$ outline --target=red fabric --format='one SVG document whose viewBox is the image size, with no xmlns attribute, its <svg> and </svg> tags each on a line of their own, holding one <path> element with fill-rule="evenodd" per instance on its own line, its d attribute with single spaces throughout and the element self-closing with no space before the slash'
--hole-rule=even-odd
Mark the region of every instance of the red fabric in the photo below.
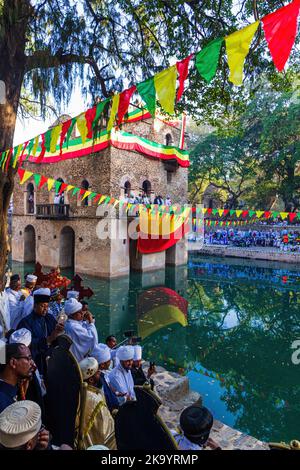
<svg viewBox="0 0 300 470">
<path fill-rule="evenodd" d="M 210 215 L 211 215 L 212 211 L 212 208 L 208 208 L 207 210 L 207 214 Z"/>
<path fill-rule="evenodd" d="M 168 239 L 161 236 L 152 239 L 150 234 L 147 239 L 145 234 L 143 234 L 143 237 L 140 236 L 141 232 L 139 232 L 137 247 L 138 251 L 143 254 L 147 254 L 152 253 L 161 252 L 166 250 L 177 243 L 189 230 L 189 224 L 184 222 L 175 232 L 171 233 Z"/>
<path fill-rule="evenodd" d="M 18 168 L 18 173 L 20 180 L 21 183 L 26 170 L 22 168 Z"/>
<path fill-rule="evenodd" d="M 63 194 L 62 193 L 68 186 L 68 184 L 66 183 L 62 183 L 61 188 L 60 186 L 59 194 Z"/>
<path fill-rule="evenodd" d="M 120 94 L 118 110 L 117 116 L 117 121 L 118 125 L 120 125 L 122 121 L 125 114 L 127 113 L 131 98 L 136 89 L 135 85 L 128 89 L 127 89 L 121 93 Z"/>
<path fill-rule="evenodd" d="M 223 216 L 225 216 L 229 213 L 229 209 L 224 209 Z"/>
<path fill-rule="evenodd" d="M 48 178 L 43 175 L 41 175 L 41 178 L 38 189 L 41 189 L 43 186 L 48 180 Z"/>
<path fill-rule="evenodd" d="M 40 154 L 36 161 L 36 163 L 40 163 L 42 160 L 46 152 L 45 141 L 45 135 L 44 133 L 42 134 L 41 135 L 42 140 L 41 145 L 41 149 L 42 149 Z"/>
<path fill-rule="evenodd" d="M 5 166 L 5 172 L 9 171 L 8 170 L 9 165 L 11 158 L 13 154 L 13 150 L 14 149 L 10 148 L 9 152 Z"/>
<path fill-rule="evenodd" d="M 282 71 L 288 59 L 295 41 L 297 30 L 297 19 L 300 7 L 300 0 L 296 0 L 291 3 L 262 18 L 263 27 L 270 51 L 275 65 L 278 70 Z"/>
<path fill-rule="evenodd" d="M 165 305 L 171 305 L 177 307 L 187 318 L 188 308 L 188 304 L 187 300 L 182 297 L 175 291 L 166 287 L 155 287 L 150 289 L 149 289 L 142 292 L 138 299 L 137 307 L 137 311 L 138 317 L 140 317 L 158 306 Z"/>
<path fill-rule="evenodd" d="M 265 211 L 264 216 L 266 218 L 270 218 L 271 216 L 271 212 L 269 211 Z"/>
<path fill-rule="evenodd" d="M 70 119 L 62 124 L 62 129 L 60 137 L 60 155 L 62 155 L 62 148 L 65 137 L 71 125 L 72 121 L 72 119 Z"/>
<path fill-rule="evenodd" d="M 87 138 L 91 139 L 92 137 L 93 139 L 93 129 L 92 125 L 96 115 L 96 106 L 94 106 L 86 111 L 85 115 L 87 128 L 88 129 Z"/>
<path fill-rule="evenodd" d="M 292 222 L 297 215 L 297 213 L 290 213 L 289 216 L 290 221 Z"/>
<path fill-rule="evenodd" d="M 179 87 L 177 92 L 177 96 L 176 100 L 179 101 L 184 91 L 184 84 L 186 79 L 188 75 L 188 71 L 189 63 L 192 57 L 193 57 L 193 53 L 191 55 L 181 61 L 177 62 L 176 65 L 179 77 L 178 76 L 179 83 Z"/>
<path fill-rule="evenodd" d="M 247 210 L 246 210 L 242 212 L 242 217 L 246 217 L 248 215 L 249 211 Z"/>
</svg>

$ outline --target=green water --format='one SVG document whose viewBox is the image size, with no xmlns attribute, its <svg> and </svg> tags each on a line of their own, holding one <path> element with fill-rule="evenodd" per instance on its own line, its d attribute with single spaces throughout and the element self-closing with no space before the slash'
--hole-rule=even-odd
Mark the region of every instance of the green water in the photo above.
<svg viewBox="0 0 300 470">
<path fill-rule="evenodd" d="M 188 267 L 172 268 L 150 274 L 132 274 L 131 277 L 108 282 L 84 275 L 84 286 L 92 288 L 95 294 L 89 301 L 89 305 L 96 318 L 100 342 L 109 334 L 115 334 L 119 340 L 123 339 L 123 331 L 132 329 L 143 338 L 144 357 L 181 374 L 188 374 L 192 388 L 202 394 L 205 405 L 211 409 L 215 417 L 232 426 L 255 437 L 270 441 L 289 440 L 300 437 L 300 365 L 293 365 L 291 358 L 293 341 L 300 339 L 300 273 L 295 266 L 285 264 L 211 258 L 194 255 L 189 258 Z M 188 301 L 188 310 L 185 318 L 183 306 L 170 312 L 164 287 L 170 288 Z M 14 263 L 14 271 L 22 273 L 30 271 L 31 266 Z M 161 310 L 149 315 L 149 311 L 162 305 Z"/>
</svg>

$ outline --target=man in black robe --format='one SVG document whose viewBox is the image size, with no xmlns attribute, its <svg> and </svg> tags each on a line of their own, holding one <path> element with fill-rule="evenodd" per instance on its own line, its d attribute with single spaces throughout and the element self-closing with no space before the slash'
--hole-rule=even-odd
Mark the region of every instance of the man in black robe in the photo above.
<svg viewBox="0 0 300 470">
<path fill-rule="evenodd" d="M 149 383 L 151 387 L 151 390 L 155 389 L 154 388 L 154 382 L 152 378 L 151 380 L 151 375 L 156 372 L 155 370 L 155 366 L 150 364 L 148 371 L 146 376 L 142 368 L 142 347 L 138 345 L 134 346 L 133 345 L 134 350 L 133 367 L 132 365 L 131 371 L 134 383 L 134 385 L 141 386 L 145 384 L 143 383 Z"/>
</svg>

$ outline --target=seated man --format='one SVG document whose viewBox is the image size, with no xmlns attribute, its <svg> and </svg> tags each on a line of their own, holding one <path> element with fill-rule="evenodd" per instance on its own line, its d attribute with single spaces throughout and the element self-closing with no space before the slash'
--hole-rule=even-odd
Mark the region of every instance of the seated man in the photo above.
<svg viewBox="0 0 300 470">
<path fill-rule="evenodd" d="M 100 386 L 103 390 L 107 405 L 110 411 L 114 409 L 118 409 L 119 403 L 117 398 L 110 388 L 107 373 L 109 369 L 111 361 L 111 351 L 107 345 L 103 344 L 98 344 L 93 351 L 91 355 L 93 357 L 98 361 L 100 374 L 99 381 Z"/>
<path fill-rule="evenodd" d="M 83 445 L 85 449 L 90 446 L 100 444 L 107 446 L 111 450 L 115 450 L 116 446 L 114 430 L 114 421 L 107 407 L 102 391 L 97 388 L 96 387 L 99 382 L 100 372 L 98 363 L 96 359 L 92 357 L 89 357 L 82 360 L 79 364 L 83 379 L 88 385 L 84 415 L 84 420 L 83 427 L 84 431 L 83 440 Z"/>
<path fill-rule="evenodd" d="M 35 364 L 31 357 L 31 353 L 28 347 L 23 344 L 15 344 L 6 344 L 5 348 L 6 362 L 5 364 L 1 364 L 0 375 L 0 413 L 6 408 L 17 400 L 18 390 L 18 386 L 21 381 L 31 379 L 35 369 Z"/>
<path fill-rule="evenodd" d="M 207 443 L 211 449 L 221 449 L 212 439 L 209 439 L 209 435 L 213 424 L 213 417 L 208 409 L 196 404 L 188 407 L 182 411 L 180 418 L 179 432 L 172 430 L 171 431 L 178 445 L 179 450 L 202 450 Z"/>
<path fill-rule="evenodd" d="M 152 391 L 154 388 L 154 382 L 152 378 L 151 380 L 151 374 L 152 376 L 154 372 L 155 374 L 155 369 L 154 365 L 150 366 L 147 373 L 147 378 L 143 370 L 141 365 L 142 363 L 142 347 L 139 345 L 135 345 L 134 347 L 133 345 L 134 351 L 133 365 L 131 371 L 133 377 L 134 385 L 137 385 L 142 386 L 145 382 L 150 383 Z"/>
<path fill-rule="evenodd" d="M 132 346 L 121 346 L 118 350 L 117 357 L 120 361 L 118 365 L 110 372 L 108 377 L 110 386 L 113 392 L 119 397 L 123 398 L 123 400 L 119 400 L 119 404 L 123 404 L 124 398 L 128 401 L 132 400 L 136 400 L 136 396 L 134 390 L 134 385 L 133 378 L 131 373 L 131 369 L 133 364 L 134 350 Z"/>
<path fill-rule="evenodd" d="M 65 333 L 72 339 L 73 343 L 70 350 L 74 355 L 78 362 L 79 362 L 90 354 L 93 350 L 98 342 L 98 335 L 91 314 L 85 314 L 85 322 L 83 319 L 82 304 L 73 297 L 65 302 L 65 312 L 68 317 L 68 319 L 65 324 Z"/>
<path fill-rule="evenodd" d="M 34 308 L 32 312 L 26 317 L 22 319 L 18 326 L 18 329 L 25 328 L 31 332 L 32 336 L 31 348 L 32 356 L 38 367 L 40 374 L 44 375 L 46 371 L 46 357 L 49 353 L 52 344 L 60 333 L 65 329 L 61 324 L 57 323 L 54 317 L 48 313 L 48 307 L 50 299 L 50 289 L 46 288 L 36 289 L 33 294 Z"/>
</svg>

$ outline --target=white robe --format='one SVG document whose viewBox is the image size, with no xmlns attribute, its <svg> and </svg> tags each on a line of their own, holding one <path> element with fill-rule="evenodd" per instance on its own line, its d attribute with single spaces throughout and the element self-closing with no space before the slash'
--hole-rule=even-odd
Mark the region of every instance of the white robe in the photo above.
<svg viewBox="0 0 300 470">
<path fill-rule="evenodd" d="M 22 295 L 21 291 L 15 291 L 10 288 L 9 287 L 6 291 L 8 297 L 10 316 L 10 328 L 15 329 L 16 329 L 19 322 L 21 308 L 21 304 L 20 299 Z"/>
<path fill-rule="evenodd" d="M 9 304 L 8 295 L 6 291 L 4 291 L 0 293 L 0 326 L 2 327 L 3 331 L 3 337 L 6 333 L 6 332 L 10 330 L 10 311 Z"/>
<path fill-rule="evenodd" d="M 108 376 L 109 380 L 109 384 L 113 392 L 125 393 L 130 396 L 131 400 L 136 400 L 136 396 L 134 390 L 134 383 L 132 375 L 130 370 L 125 370 L 120 363 L 110 372 Z"/>
<path fill-rule="evenodd" d="M 70 350 L 73 354 L 79 363 L 83 359 L 89 354 L 90 354 L 98 342 L 98 336 L 96 328 L 92 322 L 91 324 L 85 321 L 80 321 L 68 319 L 65 325 L 65 333 L 72 339 L 73 343 L 70 348 Z"/>
</svg>

